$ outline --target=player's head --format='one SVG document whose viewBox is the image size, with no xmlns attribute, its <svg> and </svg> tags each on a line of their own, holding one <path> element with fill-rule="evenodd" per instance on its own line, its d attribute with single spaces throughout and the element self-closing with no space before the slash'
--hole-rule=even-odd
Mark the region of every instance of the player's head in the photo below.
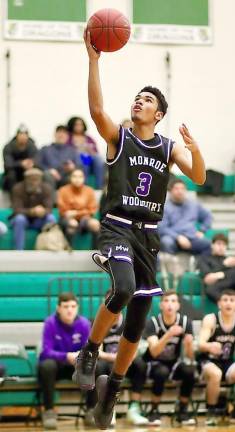
<svg viewBox="0 0 235 432">
<path fill-rule="evenodd" d="M 178 296 L 175 290 L 169 290 L 165 292 L 161 298 L 160 307 L 161 310 L 164 315 L 175 315 L 178 310 L 179 310 L 180 306 L 180 304 Z"/>
<path fill-rule="evenodd" d="M 150 86 L 146 86 L 140 90 L 136 96 L 131 108 L 131 118 L 134 123 L 150 125 L 154 125 L 160 121 L 164 116 L 166 114 L 168 105 L 166 101 L 164 96 L 158 88 Z"/>
<path fill-rule="evenodd" d="M 219 233 L 215 235 L 214 235 L 212 239 L 212 244 L 211 246 L 212 250 L 212 254 L 218 256 L 225 256 L 228 244 L 228 239 L 223 233 Z"/>
<path fill-rule="evenodd" d="M 173 201 L 177 203 L 182 203 L 185 201 L 187 193 L 187 191 L 185 183 L 180 179 L 175 179 L 171 181 L 168 187 L 168 189 L 170 193 L 170 197 L 172 200 Z"/>
<path fill-rule="evenodd" d="M 75 295 L 71 292 L 64 292 L 59 295 L 58 299 L 57 312 L 61 321 L 67 324 L 72 324 L 74 321 L 78 313 L 78 301 Z"/>
<path fill-rule="evenodd" d="M 235 291 L 230 289 L 227 289 L 222 292 L 218 301 L 218 306 L 222 314 L 228 315 L 235 316 Z"/>
<path fill-rule="evenodd" d="M 82 169 L 76 168 L 78 169 L 73 170 L 70 176 L 70 183 L 76 188 L 78 188 L 82 186 L 85 182 L 85 177 L 84 173 Z"/>
</svg>

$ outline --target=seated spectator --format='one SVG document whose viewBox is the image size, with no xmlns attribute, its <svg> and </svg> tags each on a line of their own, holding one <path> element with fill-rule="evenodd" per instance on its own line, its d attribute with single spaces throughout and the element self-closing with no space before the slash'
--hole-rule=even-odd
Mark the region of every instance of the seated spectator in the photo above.
<svg viewBox="0 0 235 432">
<path fill-rule="evenodd" d="M 170 254 L 174 254 L 181 251 L 189 252 L 189 253 L 197 255 L 199 254 L 206 255 L 210 254 L 210 241 L 204 237 L 204 233 L 211 227 L 212 218 L 211 213 L 195 200 L 189 200 L 186 195 L 187 191 L 184 181 L 177 179 L 171 182 L 169 187 L 170 195 L 166 203 L 162 222 L 159 225 L 159 232 L 161 240 L 161 250 Z M 200 228 L 197 228 L 197 224 L 199 224 Z"/>
<path fill-rule="evenodd" d="M 64 186 L 58 190 L 58 197 L 57 202 L 60 215 L 61 218 L 60 223 L 68 240 L 71 244 L 73 236 L 79 233 L 87 232 L 89 231 L 95 234 L 99 232 L 100 228 L 100 222 L 93 217 L 98 208 L 97 202 L 94 190 L 90 187 L 85 185 L 85 177 L 83 171 L 80 169 L 75 169 L 70 176 L 70 183 Z"/>
<path fill-rule="evenodd" d="M 37 149 L 35 143 L 33 139 L 29 137 L 29 133 L 27 128 L 22 123 L 18 129 L 15 137 L 5 146 L 3 150 L 4 168 L 3 187 L 5 191 L 11 192 L 14 185 L 18 182 L 23 180 L 24 173 L 27 169 L 31 169 L 35 164 L 35 158 L 37 154 Z"/>
<path fill-rule="evenodd" d="M 202 275 L 205 286 L 205 290 L 207 295 L 212 301 L 217 302 L 219 299 L 224 289 L 231 289 L 235 291 L 235 257 L 230 256 L 226 256 L 227 254 L 228 239 L 225 235 L 221 233 L 214 236 L 212 240 L 211 251 L 211 255 L 198 259 L 198 267 Z"/>
<path fill-rule="evenodd" d="M 181 381 L 179 402 L 176 406 L 176 418 L 179 423 L 186 425 L 191 425 L 195 424 L 195 419 L 191 417 L 187 410 L 187 406 L 194 387 L 195 377 L 195 367 L 193 363 L 194 358 L 193 347 L 193 340 L 192 323 L 188 317 L 179 313 L 180 305 L 178 297 L 175 291 L 169 290 L 162 295 L 160 306 L 161 312 L 157 317 L 153 316 L 147 323 L 145 331 L 145 337 L 147 338 L 148 348 L 144 354 L 143 359 L 146 363 L 146 370 L 148 365 L 148 376 L 153 380 L 152 397 L 152 408 L 148 416 L 149 424 L 161 426 L 161 415 L 159 411 L 159 405 L 164 389 L 165 382 L 168 380 Z M 128 412 L 129 421 L 135 424 L 136 408 L 141 395 L 135 394 Z M 182 348 L 184 348 L 185 360 L 181 359 Z M 139 377 L 143 376 L 143 371 L 141 366 Z M 135 375 L 138 376 L 138 370 Z"/>
<path fill-rule="evenodd" d="M 207 405 L 208 413 L 206 423 L 209 426 L 217 425 L 220 412 L 217 408 L 219 397 L 221 382 L 223 380 L 230 384 L 235 384 L 235 364 L 234 360 L 235 346 L 235 292 L 231 290 L 225 290 L 221 295 L 218 302 L 219 312 L 206 315 L 203 320 L 199 338 L 199 348 L 201 352 L 201 365 L 203 377 L 206 382 Z M 235 422 L 235 405 L 231 414 L 231 422 Z"/>
<path fill-rule="evenodd" d="M 38 165 L 44 172 L 44 177 L 47 182 L 55 189 L 67 183 L 69 178 L 70 173 L 77 167 L 81 166 L 81 161 L 79 156 L 73 147 L 67 145 L 68 138 L 69 136 L 67 128 L 62 125 L 56 126 L 55 135 L 55 142 L 47 146 L 42 147 L 39 152 L 38 159 Z"/>
<path fill-rule="evenodd" d="M 97 189 L 102 189 L 104 181 L 104 174 L 105 166 L 104 161 L 98 153 L 97 145 L 95 141 L 91 136 L 86 133 L 87 129 L 87 126 L 84 120 L 80 117 L 72 117 L 68 122 L 68 129 L 70 133 L 69 143 L 76 148 L 81 158 L 83 165 L 83 169 L 87 177 L 91 173 L 95 175 Z"/>
<path fill-rule="evenodd" d="M 54 391 L 56 380 L 63 379 L 71 379 L 74 368 L 73 366 L 79 351 L 87 341 L 91 326 L 89 321 L 84 317 L 78 315 L 78 301 L 74 294 L 70 292 L 64 292 L 59 295 L 56 313 L 50 316 L 45 320 L 43 332 L 42 348 L 39 359 L 38 379 L 41 386 L 44 406 L 45 410 L 42 415 L 43 425 L 44 429 L 56 429 L 57 425 L 57 417 L 54 411 Z"/>
<path fill-rule="evenodd" d="M 13 228 L 13 234 L 14 248 L 18 250 L 23 250 L 25 243 L 25 230 L 29 228 L 37 230 L 41 230 L 46 223 L 52 222 L 56 222 L 55 218 L 52 213 L 53 203 L 52 191 L 50 186 L 46 183 L 43 182 L 43 172 L 36 168 L 25 171 L 24 179 L 25 180 L 15 185 L 12 192 L 12 199 L 13 215 L 11 223 Z"/>
</svg>

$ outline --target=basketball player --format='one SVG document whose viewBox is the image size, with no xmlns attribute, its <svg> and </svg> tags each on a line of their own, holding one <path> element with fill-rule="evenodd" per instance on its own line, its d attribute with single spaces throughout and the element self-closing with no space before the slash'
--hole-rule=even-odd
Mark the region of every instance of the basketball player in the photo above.
<svg viewBox="0 0 235 432">
<path fill-rule="evenodd" d="M 222 293 L 218 303 L 219 310 L 218 314 L 209 314 L 204 317 L 202 324 L 199 341 L 199 349 L 204 354 L 202 357 L 202 372 L 207 385 L 207 400 L 208 416 L 206 422 L 207 425 L 217 425 L 216 410 L 216 406 L 219 396 L 221 380 L 225 380 L 230 384 L 235 383 L 235 363 L 233 359 L 235 348 L 235 292 L 232 290 L 226 290 Z M 231 417 L 231 419 L 235 419 L 235 411 L 233 410 Z"/>
<path fill-rule="evenodd" d="M 111 422 L 113 409 L 123 378 L 135 355 L 148 312 L 151 305 L 151 295 L 161 295 L 162 291 L 155 279 L 157 254 L 159 249 L 159 237 L 157 233 L 157 226 L 162 217 L 169 175 L 169 167 L 175 162 L 183 173 L 199 184 L 203 184 L 205 180 L 205 166 L 198 145 L 184 125 L 179 128 L 186 148 L 154 132 L 155 126 L 163 117 L 167 110 L 167 103 L 159 89 L 152 87 L 146 87 L 138 92 L 131 108 L 133 129 L 125 129 L 115 124 L 104 110 L 98 63 L 100 55 L 91 45 L 90 34 L 86 31 L 84 37 L 89 58 L 89 71 L 88 92 L 90 112 L 100 134 L 107 143 L 107 162 L 109 169 L 109 177 L 106 206 L 106 215 L 102 223 L 100 242 L 101 255 L 95 254 L 93 259 L 110 274 L 113 284 L 112 294 L 100 308 L 93 325 L 88 344 L 78 357 L 73 378 L 82 389 L 90 389 L 94 387 L 95 368 L 99 346 L 121 310 L 127 305 L 127 312 L 123 335 L 120 341 L 117 357 L 110 376 L 100 376 L 97 380 L 98 403 L 93 411 L 97 427 L 105 430 Z M 191 162 L 187 156 L 188 150 L 192 155 Z"/>
<path fill-rule="evenodd" d="M 192 323 L 188 317 L 179 312 L 180 304 L 177 293 L 173 290 L 168 290 L 162 297 L 160 305 L 161 312 L 155 317 L 154 315 L 147 323 L 145 333 L 148 343 L 148 348 L 143 358 L 149 365 L 148 369 L 149 375 L 153 379 L 152 396 L 152 409 L 148 417 L 150 424 L 161 426 L 161 422 L 160 413 L 158 407 L 163 393 L 166 380 L 170 380 L 181 381 L 179 403 L 176 407 L 176 420 L 180 423 L 186 425 L 195 425 L 195 419 L 191 417 L 187 410 L 187 406 L 194 387 L 196 370 L 193 364 L 194 357 L 193 346 L 193 334 Z"/>
</svg>

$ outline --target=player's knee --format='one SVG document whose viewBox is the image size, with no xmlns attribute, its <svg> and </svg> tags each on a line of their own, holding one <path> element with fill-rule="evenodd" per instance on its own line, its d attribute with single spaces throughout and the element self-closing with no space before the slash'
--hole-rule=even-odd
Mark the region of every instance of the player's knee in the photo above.
<svg viewBox="0 0 235 432">
<path fill-rule="evenodd" d="M 207 370 L 207 379 L 216 383 L 220 383 L 222 378 L 222 371 L 219 369 L 210 369 L 212 370 Z"/>
<path fill-rule="evenodd" d="M 154 380 L 160 381 L 164 381 L 168 378 L 169 374 L 169 370 L 167 366 L 161 365 L 162 366 L 157 366 L 152 369 L 151 374 Z"/>
<path fill-rule="evenodd" d="M 132 343 L 136 343 L 140 340 L 143 330 L 144 330 L 145 322 L 143 322 L 137 318 L 137 320 L 135 323 L 135 325 L 133 325 L 133 322 L 126 322 L 125 325 L 123 333 L 123 335 L 128 341 Z"/>
</svg>

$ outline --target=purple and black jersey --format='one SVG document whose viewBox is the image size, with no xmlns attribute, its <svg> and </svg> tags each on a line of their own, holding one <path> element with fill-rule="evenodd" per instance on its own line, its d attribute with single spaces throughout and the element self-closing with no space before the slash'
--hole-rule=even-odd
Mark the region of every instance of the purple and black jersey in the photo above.
<svg viewBox="0 0 235 432">
<path fill-rule="evenodd" d="M 153 222 L 157 222 L 162 219 L 169 177 L 169 165 L 170 157 L 174 142 L 158 134 L 153 138 L 149 140 L 141 140 L 133 134 L 130 129 L 125 129 L 120 127 L 120 139 L 116 157 L 112 160 L 106 160 L 109 167 L 109 178 L 108 191 L 106 203 L 106 211 L 113 215 L 127 217 L 134 221 Z"/>
</svg>

